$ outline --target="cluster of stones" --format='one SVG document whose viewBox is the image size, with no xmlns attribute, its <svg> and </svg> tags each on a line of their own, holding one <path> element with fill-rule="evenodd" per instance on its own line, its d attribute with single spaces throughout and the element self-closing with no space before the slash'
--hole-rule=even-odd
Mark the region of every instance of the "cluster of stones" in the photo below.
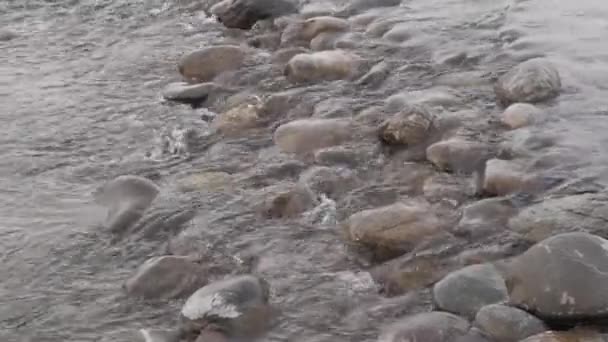
<svg viewBox="0 0 608 342">
<path fill-rule="evenodd" d="M 318 164 L 351 156 L 341 146 L 358 139 L 373 139 L 396 150 L 419 151 L 435 172 L 421 183 L 421 195 L 353 213 L 339 223 L 345 241 L 369 251 L 374 262 L 381 262 L 374 277 L 390 291 L 402 293 L 414 288 L 432 287 L 435 311 L 407 316 L 381 329 L 378 342 L 414 341 L 442 342 L 461 341 L 523 341 L 527 342 L 598 341 L 604 337 L 592 329 L 553 331 L 548 326 L 559 321 L 571 324 L 608 315 L 608 298 L 601 290 L 608 279 L 608 241 L 596 235 L 608 218 L 607 197 L 593 192 L 558 195 L 519 210 L 514 203 L 520 193 L 545 191 L 544 177 L 526 169 L 526 165 L 515 158 L 501 158 L 500 148 L 467 135 L 480 116 L 446 112 L 445 108 L 462 100 L 454 91 L 438 88 L 425 92 L 392 95 L 383 106 L 363 110 L 354 118 L 296 118 L 273 128 L 273 139 L 280 152 L 312 158 Z M 411 33 L 397 25 L 391 29 L 356 11 L 373 6 L 370 1 L 355 1 L 358 5 L 343 10 L 340 15 L 304 13 L 287 0 L 223 0 L 208 8 L 226 28 L 249 30 L 267 23 L 273 32 L 260 34 L 248 40 L 249 45 L 214 45 L 184 55 L 177 65 L 184 82 L 168 85 L 163 94 L 167 100 L 210 105 L 219 94 L 234 92 L 230 84 L 222 84 L 222 77 L 258 62 L 258 49 L 272 50 L 271 64 L 278 65 L 285 82 L 303 87 L 328 82 L 348 82 L 362 87 L 381 82 L 388 73 L 386 62 L 371 65 L 354 51 L 358 34 L 381 35 L 389 41 L 406 40 Z M 223 341 L 233 336 L 253 336 L 269 319 L 269 283 L 253 274 L 209 282 L 204 265 L 192 256 L 166 255 L 148 260 L 124 285 L 130 295 L 159 299 L 188 298 L 182 309 L 180 326 L 173 332 L 141 331 L 147 341 Z M 542 121 L 546 111 L 540 106 L 556 99 L 562 84 L 557 70 L 547 59 L 535 58 L 516 65 L 495 82 L 494 91 L 498 104 L 505 108 L 499 118 L 505 130 L 515 131 Z M 269 187 L 254 201 L 267 219 L 297 217 L 319 205 L 315 192 L 336 198 L 338 189 L 354 185 L 353 175 L 327 166 L 316 166 L 302 173 L 300 182 Z M 125 232 L 135 225 L 160 191 L 151 181 L 133 176 L 121 176 L 103 187 L 96 195 L 98 202 L 109 207 L 107 226 L 114 232 Z M 297 90 L 251 97 L 243 101 L 227 101 L 230 106 L 214 117 L 210 125 L 222 135 L 243 134 L 268 124 L 270 120 L 298 106 L 292 99 Z M 512 232 L 531 246 L 521 254 L 497 261 L 460 250 L 447 260 L 435 255 L 420 256 L 425 246 L 449 241 L 497 237 L 503 229 Z M 233 181 L 227 173 L 216 173 L 192 180 L 185 187 L 225 185 Z M 379 1 L 377 6 L 396 6 L 395 1 Z M 479 194 L 490 198 L 466 203 Z M 370 122 L 377 122 L 371 131 L 363 127 Z"/>
</svg>

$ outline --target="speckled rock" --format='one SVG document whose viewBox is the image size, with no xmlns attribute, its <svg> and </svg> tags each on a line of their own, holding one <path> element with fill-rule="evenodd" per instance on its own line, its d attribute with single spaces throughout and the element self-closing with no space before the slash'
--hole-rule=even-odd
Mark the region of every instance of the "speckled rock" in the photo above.
<svg viewBox="0 0 608 342">
<path fill-rule="evenodd" d="M 470 325 L 465 319 L 449 313 L 441 312 L 431 312 L 427 313 L 422 313 L 408 316 L 388 326 L 381 331 L 378 342 L 392 342 L 413 341 L 436 342 L 451 342 L 464 335 L 468 332 Z"/>
<path fill-rule="evenodd" d="M 450 171 L 460 173 L 470 173 L 483 170 L 486 162 L 489 158 L 490 150 L 488 146 L 482 143 L 464 139 L 464 138 L 456 137 L 440 141 L 429 146 L 426 150 L 427 159 L 434 165 L 441 170 Z"/>
<path fill-rule="evenodd" d="M 218 20 L 225 26 L 229 28 L 235 28 L 248 30 L 259 21 L 269 19 L 275 18 L 297 12 L 297 8 L 293 2 L 286 0 L 235 0 L 218 16 Z"/>
<path fill-rule="evenodd" d="M 278 127 L 274 133 L 274 140 L 276 145 L 283 151 L 289 153 L 303 153 L 312 152 L 318 149 L 338 145 L 347 141 L 353 137 L 353 124 L 350 120 L 338 119 L 303 119 L 289 122 Z"/>
<path fill-rule="evenodd" d="M 598 236 L 585 233 L 574 232 L 555 235 L 540 242 L 521 255 L 515 258 L 508 266 L 507 275 L 511 303 L 532 312 L 537 316 L 545 320 L 593 318 L 604 317 L 608 315 L 608 295 L 596 289 L 608 286 L 608 241 Z"/>
<path fill-rule="evenodd" d="M 605 223 L 608 219 L 608 198 L 602 194 L 582 194 L 556 198 L 548 198 L 541 202 L 525 208 L 518 213 L 517 215 L 510 219 L 508 225 L 511 230 L 519 234 L 524 238 L 530 241 L 538 242 L 556 234 L 575 231 L 594 233 L 595 232 L 603 234 Z"/>
<path fill-rule="evenodd" d="M 546 59 L 538 58 L 534 58 L 521 63 L 499 78 L 494 88 L 497 98 L 502 104 L 507 105 L 516 102 L 522 102 L 533 103 L 548 100 L 558 96 L 561 89 L 561 79 L 559 73 L 553 64 Z"/>
<path fill-rule="evenodd" d="M 244 49 L 235 45 L 218 45 L 204 48 L 190 53 L 181 58 L 178 65 L 178 69 L 184 78 L 190 82 L 206 82 L 211 81 L 217 76 L 227 71 L 235 70 L 241 67 L 245 61 L 246 53 Z"/>
<path fill-rule="evenodd" d="M 592 330 L 587 330 L 582 328 L 580 329 L 576 329 L 569 331 L 549 331 L 537 334 L 519 342 L 605 342 L 608 337 L 600 334 Z"/>
<path fill-rule="evenodd" d="M 491 159 L 486 162 L 486 166 L 484 176 L 484 183 L 483 187 L 485 192 L 489 194 L 501 196 L 521 191 L 527 190 L 528 185 L 532 185 L 532 175 L 523 171 L 523 167 L 512 161 L 497 159 Z"/>
<path fill-rule="evenodd" d="M 212 325 L 214 329 L 221 331 L 230 336 L 247 336 L 250 332 L 260 330 L 260 325 L 267 323 L 268 315 L 269 285 L 264 279 L 250 275 L 241 275 L 212 283 L 199 289 L 188 298 L 181 310 L 180 330 L 186 334 L 198 336 L 202 330 Z"/>
<path fill-rule="evenodd" d="M 458 314 L 468 318 L 473 319 L 480 308 L 486 305 L 503 302 L 508 299 L 507 289 L 503 278 L 495 267 L 490 264 L 481 264 L 468 266 L 462 269 L 449 274 L 434 286 L 433 291 L 435 301 L 440 309 Z"/>
<path fill-rule="evenodd" d="M 121 233 L 127 230 L 141 218 L 146 210 L 152 203 L 160 191 L 158 186 L 148 179 L 139 176 L 131 175 L 124 175 L 115 178 L 97 189 L 93 194 L 95 202 L 108 208 L 108 214 L 104 226 L 113 233 Z"/>
<path fill-rule="evenodd" d="M 517 211 L 509 199 L 501 198 L 488 198 L 469 204 L 462 209 L 462 216 L 458 224 L 455 228 L 455 234 L 472 238 L 477 239 L 507 230 L 507 225 L 508 221 Z"/>
<path fill-rule="evenodd" d="M 427 108 L 423 106 L 411 105 L 403 109 L 398 113 L 384 122 L 379 128 L 380 139 L 389 144 L 412 145 L 420 144 L 426 141 L 434 131 L 435 127 L 434 123 L 435 115 Z"/>
<path fill-rule="evenodd" d="M 349 79 L 357 75 L 361 58 L 354 54 L 343 50 L 330 50 L 304 54 L 299 54 L 295 56 L 290 60 L 285 68 L 284 74 L 291 83 L 305 82 L 315 82 L 345 79 Z"/>
<path fill-rule="evenodd" d="M 174 299 L 188 296 L 207 283 L 205 271 L 201 265 L 194 262 L 190 258 L 175 256 L 162 256 L 149 259 L 140 267 L 132 277 L 127 280 L 124 286 L 127 293 L 132 296 L 153 299 Z"/>
<path fill-rule="evenodd" d="M 515 129 L 531 125 L 540 120 L 543 113 L 539 108 L 532 104 L 526 103 L 514 103 L 507 107 L 501 116 L 501 121 L 503 124 L 511 129 Z"/>
<path fill-rule="evenodd" d="M 483 307 L 479 310 L 475 318 L 474 324 L 480 328 L 497 341 L 504 342 L 517 342 L 530 336 L 538 334 L 547 330 L 547 328 L 542 320 L 520 309 L 500 304 L 492 304 Z"/>
<path fill-rule="evenodd" d="M 253 203 L 257 208 L 258 213 L 267 219 L 280 218 L 291 218 L 296 217 L 308 210 L 313 208 L 317 202 L 317 200 L 312 192 L 306 187 L 300 184 L 279 184 L 264 188 L 258 196 L 254 196 Z"/>
<path fill-rule="evenodd" d="M 263 104 L 261 100 L 256 98 L 250 101 L 246 101 L 237 105 L 218 115 L 214 118 L 211 124 L 212 128 L 216 129 L 224 134 L 231 135 L 236 134 L 248 129 L 254 128 L 259 125 L 262 119 L 260 114 Z"/>
<path fill-rule="evenodd" d="M 440 232 L 442 228 L 441 221 L 434 213 L 427 201 L 420 201 L 400 202 L 391 205 L 373 209 L 364 210 L 352 215 L 344 222 L 343 227 L 347 239 L 367 247 L 373 251 L 377 259 L 382 259 L 386 256 L 397 255 L 405 253 L 421 242 Z"/>
</svg>

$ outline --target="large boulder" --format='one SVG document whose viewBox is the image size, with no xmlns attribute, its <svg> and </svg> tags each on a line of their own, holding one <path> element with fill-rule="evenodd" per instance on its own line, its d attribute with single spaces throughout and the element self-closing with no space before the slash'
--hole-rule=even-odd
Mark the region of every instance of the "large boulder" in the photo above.
<svg viewBox="0 0 608 342">
<path fill-rule="evenodd" d="M 283 151 L 289 153 L 309 153 L 319 149 L 342 144 L 352 138 L 353 134 L 353 125 L 352 121 L 343 119 L 303 119 L 292 121 L 282 125 L 277 128 L 274 133 L 274 140 L 276 145 Z"/>
<path fill-rule="evenodd" d="M 296 13 L 298 10 L 292 1 L 284 0 L 235 0 L 218 13 L 218 20 L 225 26 L 229 28 L 234 28 L 247 30 L 252 28 L 258 21 L 275 18 L 286 15 Z"/>
<path fill-rule="evenodd" d="M 508 299 L 507 289 L 503 278 L 495 267 L 490 264 L 480 264 L 469 266 L 449 274 L 434 286 L 433 291 L 435 301 L 440 309 L 467 317 L 473 319 L 479 309 L 486 305 L 503 302 Z"/>
<path fill-rule="evenodd" d="M 202 331 L 212 327 L 230 336 L 246 336 L 250 333 L 259 332 L 268 321 L 269 284 L 263 279 L 252 275 L 241 275 L 212 283 L 201 288 L 191 295 L 182 307 L 180 318 L 180 330 L 187 336 L 198 336 Z"/>
<path fill-rule="evenodd" d="M 172 299 L 190 296 L 193 292 L 207 283 L 207 279 L 204 268 L 189 258 L 177 256 L 161 256 L 149 259 L 142 265 L 139 268 L 133 276 L 126 281 L 124 288 L 129 295 L 149 299 Z"/>
<path fill-rule="evenodd" d="M 108 208 L 108 214 L 104 225 L 110 231 L 116 233 L 122 233 L 132 227 L 143 215 L 145 211 L 152 203 L 160 191 L 159 187 L 150 180 L 139 176 L 131 175 L 123 175 L 115 178 L 97 189 L 93 194 L 95 202 Z"/>
<path fill-rule="evenodd" d="M 199 83 L 212 81 L 217 76 L 227 71 L 239 69 L 243 64 L 247 54 L 243 48 L 235 45 L 218 45 L 204 48 L 187 54 L 181 58 L 178 64 L 178 70 L 187 81 Z"/>
<path fill-rule="evenodd" d="M 385 328 L 381 332 L 377 342 L 392 342 L 413 341 L 436 342 L 451 342 L 468 333 L 470 325 L 466 320 L 458 316 L 449 313 L 441 312 L 430 312 L 428 313 L 422 313 L 408 316 Z"/>
<path fill-rule="evenodd" d="M 559 73 L 553 64 L 545 59 L 539 58 L 535 58 L 526 61 L 518 65 L 499 78 L 494 88 L 497 98 L 502 104 L 507 105 L 516 102 L 522 102 L 533 103 L 548 100 L 558 96 L 561 89 L 561 79 Z"/>
<path fill-rule="evenodd" d="M 379 208 L 364 210 L 354 214 L 345 221 L 343 226 L 347 240 L 369 247 L 379 259 L 405 253 L 413 248 L 419 243 L 442 231 L 441 221 L 436 215 L 425 200 L 418 201 L 400 202 Z"/>
<path fill-rule="evenodd" d="M 339 80 L 352 78 L 358 74 L 361 58 L 354 54 L 343 50 L 330 50 L 328 51 L 322 51 L 311 53 L 305 53 L 296 55 L 290 59 L 284 70 L 284 74 L 290 82 L 295 83 L 315 82 Z"/>
<path fill-rule="evenodd" d="M 531 311 L 537 316 L 546 320 L 553 320 L 562 321 L 601 318 L 608 316 L 608 293 L 600 290 L 608 286 L 608 241 L 600 237 L 586 233 L 573 232 L 556 235 L 544 240 L 537 244 L 521 255 L 513 259 L 506 271 L 507 282 L 509 289 L 511 303 L 526 310 Z"/>
<path fill-rule="evenodd" d="M 419 105 L 412 105 L 405 108 L 384 122 L 379 129 L 380 138 L 385 142 L 389 144 L 414 145 L 422 143 L 426 141 L 434 131 L 435 127 L 434 123 L 435 119 L 435 115 L 427 108 Z"/>
<path fill-rule="evenodd" d="M 501 342 L 517 342 L 530 336 L 538 334 L 547 330 L 547 328 L 542 320 L 520 309 L 500 304 L 491 304 L 480 309 L 476 315 L 474 324 L 485 332 L 494 339 Z"/>
</svg>

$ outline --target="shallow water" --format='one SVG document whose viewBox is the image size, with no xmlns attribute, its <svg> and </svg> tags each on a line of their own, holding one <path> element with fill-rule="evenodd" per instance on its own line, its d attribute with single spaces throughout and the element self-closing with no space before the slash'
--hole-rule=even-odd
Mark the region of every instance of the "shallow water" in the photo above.
<svg viewBox="0 0 608 342">
<path fill-rule="evenodd" d="M 175 63 L 183 53 L 227 39 L 224 29 L 197 9 L 196 1 L 115 1 L 85 0 L 79 1 L 1 0 L 0 5 L 0 28 L 17 32 L 17 38 L 0 43 L 0 99 L 2 106 L 0 137 L 0 341 L 119 341 L 122 332 L 145 327 L 172 327 L 182 302 L 142 302 L 125 297 L 121 284 L 142 261 L 165 250 L 164 241 L 127 241 L 111 244 L 109 235 L 98 227 L 105 214 L 92 200 L 91 192 L 103 182 L 123 173 L 151 176 L 162 186 L 166 206 L 195 202 L 199 212 L 187 228 L 219 251 L 214 262 L 228 270 L 235 256 L 255 255 L 257 271 L 272 284 L 272 300 L 283 312 L 277 324 L 266 337 L 266 341 L 375 341 L 378 328 L 405 313 L 426 310 L 430 304 L 427 295 L 410 294 L 389 300 L 378 293 L 378 289 L 344 245 L 332 225 L 312 224 L 305 219 L 264 221 L 252 215 L 246 204 L 247 191 L 210 192 L 197 198 L 174 191 L 175 181 L 187 173 L 200 170 L 223 170 L 263 184 L 297 179 L 298 169 L 307 166 L 273 148 L 270 133 L 223 141 L 206 150 L 186 155 L 158 154 L 160 131 L 192 127 L 205 134 L 205 124 L 200 118 L 205 110 L 161 102 L 159 93 L 168 82 L 180 80 Z M 466 50 L 474 61 L 466 67 L 441 67 L 423 71 L 401 68 L 378 89 L 360 92 L 340 82 L 308 90 L 319 102 L 333 96 L 353 97 L 353 104 L 362 109 L 398 91 L 424 89 L 435 83 L 435 76 L 461 72 L 496 73 L 529 56 L 548 56 L 558 65 L 565 89 L 559 100 L 549 104 L 550 119 L 517 135 L 555 134 L 558 150 L 577 157 L 572 165 L 563 164 L 559 167 L 580 177 L 591 176 L 604 185 L 608 180 L 606 142 L 608 125 L 606 87 L 608 76 L 608 48 L 603 43 L 608 36 L 608 5 L 599 0 L 560 1 L 556 0 L 518 1 L 473 0 L 404 1 L 400 11 L 374 10 L 384 16 L 395 16 L 410 25 L 416 37 L 386 53 L 381 49 L 360 53 L 405 67 L 409 64 L 431 65 L 444 56 Z M 355 170 L 367 182 L 380 184 L 376 193 L 371 187 L 337 200 L 338 220 L 359 209 L 373 207 L 407 193 L 399 166 L 377 156 Z M 489 87 L 458 89 L 472 100 L 462 106 L 495 113 Z"/>
</svg>

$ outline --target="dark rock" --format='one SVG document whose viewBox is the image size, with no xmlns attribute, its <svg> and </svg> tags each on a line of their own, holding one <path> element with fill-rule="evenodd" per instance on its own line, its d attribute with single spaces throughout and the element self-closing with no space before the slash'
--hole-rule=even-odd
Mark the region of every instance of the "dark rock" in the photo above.
<svg viewBox="0 0 608 342">
<path fill-rule="evenodd" d="M 515 102 L 522 102 L 533 103 L 548 100 L 558 96 L 561 89 L 561 79 L 559 73 L 552 63 L 542 58 L 534 58 L 521 63 L 499 78 L 494 88 L 498 100 L 504 105 L 508 105 Z"/>
<path fill-rule="evenodd" d="M 608 294 L 597 290 L 608 286 L 608 241 L 592 234 L 574 232 L 561 234 L 553 236 L 540 242 L 521 255 L 513 259 L 507 269 L 507 282 L 509 289 L 511 303 L 533 313 L 544 320 L 578 320 L 584 318 L 592 319 L 608 316 Z"/>
<path fill-rule="evenodd" d="M 196 290 L 207 283 L 205 271 L 202 266 L 194 262 L 190 258 L 175 256 L 161 256 L 149 259 L 143 264 L 131 278 L 126 281 L 124 287 L 128 294 L 134 296 L 149 299 L 172 299 L 190 296 Z"/>
<path fill-rule="evenodd" d="M 431 135 L 435 128 L 434 122 L 436 117 L 429 109 L 424 106 L 411 105 L 405 108 L 391 118 L 385 121 L 379 128 L 379 132 L 381 140 L 388 144 L 409 146 L 424 143 Z"/>
<path fill-rule="evenodd" d="M 483 330 L 491 337 L 497 341 L 504 342 L 517 342 L 530 336 L 538 334 L 547 330 L 547 328 L 542 320 L 520 309 L 500 304 L 491 304 L 481 308 L 476 315 L 474 324 Z"/>
<path fill-rule="evenodd" d="M 222 12 L 218 16 L 218 20 L 225 26 L 229 28 L 234 28 L 247 30 L 252 28 L 258 21 L 275 18 L 290 14 L 297 13 L 298 9 L 292 2 L 285 0 L 236 0 Z"/>
<path fill-rule="evenodd" d="M 462 315 L 470 319 L 474 318 L 478 310 L 485 305 L 503 302 L 508 299 L 507 289 L 503 278 L 496 268 L 490 264 L 482 264 L 478 265 L 472 265 L 449 274 L 435 285 L 433 289 L 435 301 L 440 309 Z"/>
<path fill-rule="evenodd" d="M 441 312 L 429 312 L 408 316 L 393 324 L 383 329 L 378 340 L 382 342 L 422 341 L 427 342 L 451 342 L 464 335 L 468 332 L 470 325 L 466 320 L 458 316 L 449 313 Z"/>
</svg>

